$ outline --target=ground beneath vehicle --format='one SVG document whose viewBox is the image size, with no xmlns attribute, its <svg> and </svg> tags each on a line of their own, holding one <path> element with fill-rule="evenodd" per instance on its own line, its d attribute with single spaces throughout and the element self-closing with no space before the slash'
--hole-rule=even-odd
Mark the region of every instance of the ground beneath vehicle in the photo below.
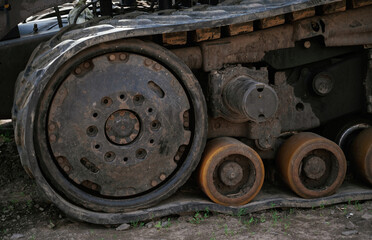
<svg viewBox="0 0 372 240">
<path fill-rule="evenodd" d="M 370 123 L 371 99 L 371 1 L 313 1 L 273 2 L 231 1 L 215 6 L 199 5 L 183 10 L 164 10 L 149 14 L 134 12 L 110 18 L 96 19 L 81 25 L 73 25 L 66 28 L 35 49 L 25 69 L 18 77 L 13 113 L 16 141 L 24 168 L 37 182 L 56 205 L 74 218 L 95 223 L 114 223 L 185 211 L 193 211 L 207 208 L 220 212 L 253 211 L 272 207 L 272 203 L 284 206 L 300 206 L 307 207 L 351 200 L 372 199 L 372 190 L 361 183 L 354 184 L 352 179 L 341 187 L 348 170 L 355 168 L 363 179 L 371 184 L 372 171 Z M 195 178 L 208 197 L 220 205 L 195 197 L 191 175 L 201 159 Z M 278 190 L 282 180 L 302 199 Z M 170 198 L 189 178 L 190 186 Z M 224 207 L 224 205 L 243 205 L 239 207 Z M 266 177 L 265 189 L 260 190 Z M 258 194 L 254 202 L 248 203 Z M 101 9 L 103 15 L 107 8 Z"/>
<path fill-rule="evenodd" d="M 323 206 L 308 209 L 290 208 L 283 210 L 279 208 L 261 211 L 250 214 L 242 215 L 243 211 L 237 214 L 221 214 L 203 209 L 203 211 L 186 214 L 169 216 L 159 219 L 155 218 L 144 222 L 136 220 L 129 222 L 130 228 L 124 231 L 116 231 L 117 225 L 106 226 L 91 224 L 72 220 L 51 203 L 42 197 L 38 188 L 33 180 L 29 178 L 22 168 L 12 133 L 10 124 L 2 125 L 0 120 L 0 207 L 1 211 L 0 218 L 0 238 L 5 240 L 17 238 L 32 239 L 54 239 L 62 237 L 68 239 L 168 239 L 244 239 L 248 238 L 259 239 L 286 238 L 316 239 L 320 238 L 324 239 L 347 238 L 369 239 L 372 233 L 371 225 L 372 221 L 372 201 L 348 202 L 327 207 Z"/>
</svg>

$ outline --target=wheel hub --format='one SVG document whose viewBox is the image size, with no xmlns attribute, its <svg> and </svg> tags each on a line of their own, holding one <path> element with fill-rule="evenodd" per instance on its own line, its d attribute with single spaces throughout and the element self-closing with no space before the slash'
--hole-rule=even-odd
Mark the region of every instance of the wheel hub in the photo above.
<svg viewBox="0 0 372 240">
<path fill-rule="evenodd" d="M 122 145 L 130 144 L 136 139 L 139 134 L 140 128 L 140 121 L 133 112 L 126 110 L 118 110 L 110 115 L 107 120 L 105 126 L 105 131 L 106 135 L 111 142 L 115 144 Z"/>
<path fill-rule="evenodd" d="M 220 168 L 220 178 L 223 183 L 228 186 L 233 186 L 239 183 L 243 178 L 243 170 L 241 166 L 238 163 L 234 162 L 226 162 L 228 163 L 224 163 Z"/>
<path fill-rule="evenodd" d="M 319 157 L 315 156 L 309 156 L 304 160 L 304 164 L 303 169 L 307 177 L 315 180 L 320 178 L 325 174 L 326 170 L 326 165 L 323 159 Z"/>
</svg>

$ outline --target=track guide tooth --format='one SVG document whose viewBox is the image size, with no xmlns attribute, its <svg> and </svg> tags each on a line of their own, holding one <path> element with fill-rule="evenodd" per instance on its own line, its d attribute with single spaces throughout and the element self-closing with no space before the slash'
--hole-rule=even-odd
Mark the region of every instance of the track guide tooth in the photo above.
<svg viewBox="0 0 372 240">
<path fill-rule="evenodd" d="M 212 40 L 219 39 L 221 36 L 221 28 L 219 27 L 215 28 L 199 29 L 198 29 L 193 32 L 193 39 L 195 42 L 199 42 L 208 40 Z"/>
<path fill-rule="evenodd" d="M 241 34 L 252 32 L 254 30 L 253 23 L 254 22 L 247 22 L 249 23 L 245 23 L 233 24 L 226 27 L 227 32 L 228 36 L 235 36 Z"/>
<path fill-rule="evenodd" d="M 187 32 L 176 32 L 174 33 L 165 33 L 162 35 L 163 39 L 163 44 L 168 45 L 185 45 L 187 42 Z"/>
<path fill-rule="evenodd" d="M 370 5 L 372 4 L 372 0 L 351 0 L 350 3 L 349 2 L 351 8 L 357 8 L 365 6 Z"/>
<path fill-rule="evenodd" d="M 333 13 L 346 11 L 346 0 L 343 0 L 343 1 L 335 3 L 333 3 L 321 6 L 320 9 L 321 14 L 331 14 Z"/>
<path fill-rule="evenodd" d="M 285 15 L 279 15 L 277 16 L 266 18 L 263 19 L 258 21 L 258 28 L 260 29 L 264 29 L 276 26 L 281 25 L 285 23 Z"/>
<path fill-rule="evenodd" d="M 308 8 L 310 9 L 306 9 L 290 13 L 288 16 L 288 20 L 292 21 L 296 21 L 302 19 L 314 16 L 315 14 L 315 8 Z"/>
</svg>

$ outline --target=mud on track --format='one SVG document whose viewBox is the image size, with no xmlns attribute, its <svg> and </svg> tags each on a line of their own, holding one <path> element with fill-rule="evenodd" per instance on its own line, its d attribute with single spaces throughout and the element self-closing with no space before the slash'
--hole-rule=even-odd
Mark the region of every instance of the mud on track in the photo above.
<svg viewBox="0 0 372 240">
<path fill-rule="evenodd" d="M 129 229 L 121 231 L 116 230 L 119 225 L 101 226 L 78 222 L 69 219 L 52 204 L 43 198 L 43 194 L 39 191 L 33 180 L 29 179 L 21 166 L 13 136 L 11 123 L 0 122 L 0 239 L 80 239 L 84 240 L 119 239 L 264 239 L 372 239 L 372 201 L 360 202 L 351 202 L 325 207 L 310 209 L 276 209 L 259 212 L 244 216 L 234 216 L 219 214 L 207 211 L 195 213 L 190 213 L 180 216 L 170 216 L 160 219 L 155 219 L 149 222 L 131 222 L 130 224 L 121 226 L 122 228 L 129 227 Z"/>
</svg>

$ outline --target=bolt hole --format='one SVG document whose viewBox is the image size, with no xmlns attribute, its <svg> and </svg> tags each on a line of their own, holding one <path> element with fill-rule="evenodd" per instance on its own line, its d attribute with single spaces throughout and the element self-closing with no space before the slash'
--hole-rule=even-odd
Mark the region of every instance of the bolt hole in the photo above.
<svg viewBox="0 0 372 240">
<path fill-rule="evenodd" d="M 93 163 L 88 160 L 88 159 L 84 157 L 80 159 L 80 163 L 84 166 L 89 170 L 94 173 L 98 173 L 99 172 L 99 168 Z"/>
<path fill-rule="evenodd" d="M 94 147 L 96 148 L 94 149 L 99 149 L 100 147 L 99 143 L 98 145 L 97 143 Z"/>
<path fill-rule="evenodd" d="M 123 159 L 124 162 L 127 162 L 128 160 L 127 156 L 126 158 L 125 156 Z"/>
<path fill-rule="evenodd" d="M 107 152 L 104 157 L 106 161 L 110 162 L 114 160 L 115 158 L 115 153 L 111 152 Z"/>
<path fill-rule="evenodd" d="M 93 113 L 93 115 L 91 115 L 95 118 L 98 117 L 98 113 Z"/>
<path fill-rule="evenodd" d="M 86 131 L 86 134 L 91 137 L 95 137 L 97 135 L 98 131 L 97 127 L 95 126 L 89 126 Z"/>
<path fill-rule="evenodd" d="M 138 94 L 139 95 L 135 95 L 133 98 L 133 102 L 134 100 L 135 105 L 141 105 L 143 103 L 144 99 L 144 97 L 142 95 Z"/>
<path fill-rule="evenodd" d="M 124 93 L 123 95 L 122 93 L 119 97 L 120 99 L 124 99 L 125 97 Z"/>
<path fill-rule="evenodd" d="M 147 153 L 145 149 L 138 149 L 136 152 L 136 158 L 140 159 L 144 159 L 146 157 Z"/>
<path fill-rule="evenodd" d="M 154 143 L 154 139 L 151 139 L 150 142 L 152 145 Z"/>
<path fill-rule="evenodd" d="M 311 26 L 314 32 L 318 32 L 320 30 L 320 26 L 319 23 L 315 22 L 311 22 Z"/>
<path fill-rule="evenodd" d="M 262 87 L 261 87 L 257 88 L 258 93 L 259 92 L 261 92 L 265 89 Z"/>
<path fill-rule="evenodd" d="M 302 103 L 297 103 L 296 106 L 296 110 L 299 111 L 303 111 L 304 109 L 304 104 Z"/>
<path fill-rule="evenodd" d="M 112 102 L 111 98 L 107 97 L 104 97 L 103 99 L 102 97 L 101 104 L 106 106 L 109 107 L 112 103 Z"/>
<path fill-rule="evenodd" d="M 154 110 L 151 108 L 149 108 L 148 111 L 150 113 Z"/>
<path fill-rule="evenodd" d="M 161 124 L 160 123 L 158 120 L 155 120 L 151 122 L 151 126 L 152 130 L 158 130 L 159 129 Z"/>
</svg>

